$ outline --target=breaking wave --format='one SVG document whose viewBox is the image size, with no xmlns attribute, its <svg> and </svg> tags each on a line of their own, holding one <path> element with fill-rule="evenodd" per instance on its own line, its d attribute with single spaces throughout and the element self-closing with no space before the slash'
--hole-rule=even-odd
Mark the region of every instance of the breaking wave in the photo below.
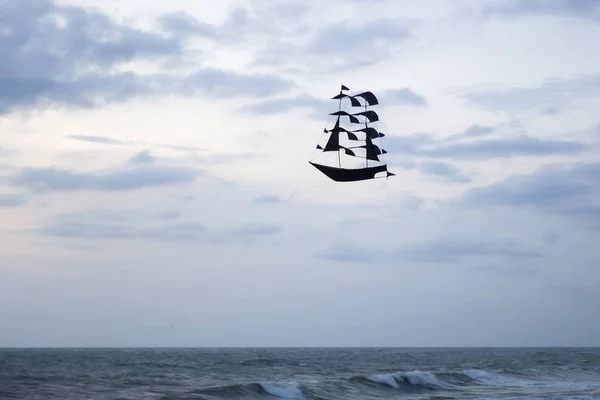
<svg viewBox="0 0 600 400">
<path fill-rule="evenodd" d="M 296 400 L 305 400 L 306 398 L 299 384 L 294 381 L 289 383 L 259 383 L 235 384 L 197 389 L 187 394 L 193 394 L 195 399 L 236 399 L 240 398 L 249 399 L 272 399 L 274 398 Z M 165 397 L 163 400 L 167 400 Z"/>
<path fill-rule="evenodd" d="M 524 387 L 541 384 L 533 380 L 528 380 L 490 371 L 480 370 L 466 370 L 458 372 L 437 372 L 414 370 L 351 376 L 347 380 L 342 379 L 331 381 L 328 388 L 318 387 L 313 387 L 308 383 L 304 384 L 296 382 L 268 382 L 226 385 L 193 390 L 193 394 L 203 399 L 235 399 L 239 398 L 250 399 L 281 399 L 302 400 L 331 398 L 333 393 L 342 393 L 362 388 L 366 389 L 399 391 L 409 393 L 417 393 L 443 390 L 448 391 L 460 391 L 467 386 L 478 385 L 510 387 Z"/>
<path fill-rule="evenodd" d="M 364 377 L 360 376 L 353 377 L 349 380 L 356 382 L 365 383 L 373 383 L 387 386 L 396 389 L 422 389 L 426 390 L 451 389 L 452 385 L 440 379 L 433 372 L 415 370 L 417 371 L 402 371 L 390 373 L 384 373 L 376 374 Z"/>
<path fill-rule="evenodd" d="M 474 381 L 475 381 L 481 384 L 497 386 L 513 386 L 520 387 L 534 385 L 536 381 L 519 378 L 510 377 L 503 375 L 499 373 L 491 372 L 483 370 L 466 370 L 462 372 Z"/>
</svg>

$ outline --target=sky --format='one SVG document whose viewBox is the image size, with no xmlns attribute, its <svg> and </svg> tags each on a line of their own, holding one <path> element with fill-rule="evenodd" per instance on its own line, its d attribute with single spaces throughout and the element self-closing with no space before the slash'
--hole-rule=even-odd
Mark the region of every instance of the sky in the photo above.
<svg viewBox="0 0 600 400">
<path fill-rule="evenodd" d="M 427 0 L 235 1 L 177 0 L 0 0 L 0 347 L 285 346 L 600 346 L 600 119 L 597 112 L 600 102 L 600 3 L 594 0 Z M 332 122 L 340 85 L 375 92 L 385 161 L 395 177 L 350 183 L 332 182 L 307 162 L 320 156 L 315 148 Z"/>
</svg>

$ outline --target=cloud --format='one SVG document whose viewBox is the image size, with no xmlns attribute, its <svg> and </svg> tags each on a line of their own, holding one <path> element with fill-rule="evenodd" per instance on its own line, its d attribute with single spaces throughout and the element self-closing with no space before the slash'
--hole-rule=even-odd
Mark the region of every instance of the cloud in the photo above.
<svg viewBox="0 0 600 400">
<path fill-rule="evenodd" d="M 517 241 L 506 239 L 481 239 L 469 238 L 441 237 L 430 241 L 422 243 L 404 246 L 401 252 L 403 256 L 412 261 L 425 262 L 432 262 L 455 263 L 476 257 L 484 257 L 489 256 L 522 259 L 538 258 L 543 256 L 537 251 L 525 248 Z"/>
<path fill-rule="evenodd" d="M 165 89 L 170 85 L 174 85 L 178 92 L 193 94 L 210 95 L 214 97 L 219 97 L 242 96 L 247 95 L 260 97 L 263 96 L 269 96 L 284 91 L 293 86 L 291 81 L 282 79 L 274 75 L 268 74 L 258 74 L 250 75 L 212 68 L 206 68 L 183 79 L 165 79 L 163 87 Z"/>
<path fill-rule="evenodd" d="M 205 67 L 181 76 L 160 73 L 140 75 L 130 71 L 115 72 L 124 63 L 136 60 L 144 60 L 182 65 L 186 38 L 180 27 L 175 30 L 162 33 L 144 31 L 118 22 L 99 11 L 89 11 L 76 7 L 55 5 L 47 0 L 39 0 L 24 2 L 20 0 L 8 0 L 0 19 L 0 26 L 5 27 L 0 44 L 0 88 L 0 113 L 8 113 L 17 109 L 59 104 L 63 106 L 93 107 L 107 103 L 126 101 L 138 95 L 161 94 L 171 93 L 211 97 L 244 96 L 268 96 L 288 89 L 292 83 L 274 75 L 261 74 L 253 75 Z M 173 15 L 169 23 L 162 19 L 167 28 L 173 28 Z"/>
<path fill-rule="evenodd" d="M 502 238 L 481 238 L 444 236 L 419 243 L 407 244 L 400 246 L 396 249 L 377 248 L 357 245 L 337 244 L 315 252 L 314 257 L 335 261 L 346 262 L 358 262 L 396 265 L 407 262 L 432 263 L 455 263 L 480 260 L 490 256 L 497 258 L 516 259 L 528 260 L 543 257 L 538 251 L 526 248 L 514 240 Z"/>
<path fill-rule="evenodd" d="M 517 137 L 498 139 L 490 139 L 471 142 L 448 144 L 450 145 L 441 145 L 428 149 L 421 150 L 420 154 L 432 157 L 442 157 L 466 159 L 486 159 L 504 157 L 527 156 L 564 155 L 575 154 L 583 152 L 586 148 L 583 144 L 573 141 L 547 139 L 543 140 L 523 135 Z"/>
<path fill-rule="evenodd" d="M 253 64 L 260 66 L 283 66 L 290 65 L 294 69 L 304 66 L 329 72 L 333 71 L 348 70 L 365 67 L 370 67 L 391 57 L 395 51 L 405 45 L 411 37 L 413 22 L 403 19 L 381 18 L 374 20 L 356 23 L 347 21 L 327 24 L 324 28 L 316 28 L 307 25 L 281 35 L 278 39 L 268 41 L 263 48 L 259 50 Z M 398 94 L 408 96 L 406 93 Z"/>
<path fill-rule="evenodd" d="M 161 212 L 154 214 L 155 217 L 161 219 L 175 219 L 181 216 L 182 213 L 179 211 L 163 211 L 165 212 Z"/>
<path fill-rule="evenodd" d="M 131 144 L 131 142 L 123 141 L 110 138 L 102 136 L 88 135 L 68 135 L 67 138 L 75 140 L 89 142 L 94 143 L 109 144 L 118 145 Z"/>
<path fill-rule="evenodd" d="M 279 2 L 268 2 L 270 3 L 256 2 L 262 7 L 268 7 L 265 13 L 265 17 L 269 16 L 274 17 L 279 19 L 292 20 L 296 20 L 301 17 L 305 15 L 310 9 L 310 5 L 298 3 L 294 4 L 290 3 L 286 1 L 281 1 Z"/>
<path fill-rule="evenodd" d="M 378 262 L 381 257 L 381 254 L 376 252 L 374 249 L 366 248 L 357 245 L 351 246 L 347 245 L 335 245 L 319 251 L 315 252 L 313 257 L 330 261 L 348 262 L 371 263 Z"/>
<path fill-rule="evenodd" d="M 434 161 L 424 161 L 419 166 L 419 171 L 424 174 L 435 177 L 447 182 L 452 182 L 467 183 L 472 180 L 459 169 L 449 164 L 444 162 Z"/>
<path fill-rule="evenodd" d="M 281 232 L 281 227 L 269 224 L 251 223 L 227 229 L 217 228 L 210 228 L 199 222 L 155 223 L 143 213 L 127 213 L 123 211 L 93 210 L 54 215 L 50 220 L 37 230 L 38 233 L 47 236 L 65 238 L 96 239 L 146 239 L 164 242 L 180 242 L 201 241 L 224 242 L 252 237 L 273 235 Z M 159 221 L 172 220 L 179 216 L 173 213 L 157 215 Z"/>
<path fill-rule="evenodd" d="M 477 138 L 489 135 L 494 132 L 494 127 L 488 126 L 484 126 L 477 124 L 472 125 L 464 131 L 450 136 L 445 139 L 447 141 L 457 140 L 465 138 Z"/>
<path fill-rule="evenodd" d="M 158 19 L 159 24 L 163 27 L 163 29 L 169 32 L 175 33 L 181 36 L 192 35 L 196 35 L 206 37 L 215 37 L 217 29 L 215 26 L 199 21 L 188 13 L 181 11 L 161 15 Z"/>
<path fill-rule="evenodd" d="M 137 141 L 127 141 L 116 139 L 111 138 L 103 136 L 89 135 L 67 135 L 66 137 L 69 139 L 86 142 L 92 143 L 112 145 L 139 145 L 170 149 L 175 150 L 194 152 L 205 150 L 196 146 L 175 145 Z"/>
<path fill-rule="evenodd" d="M 253 203 L 258 204 L 277 204 L 285 202 L 278 196 L 272 195 L 264 195 L 253 199 Z"/>
<path fill-rule="evenodd" d="M 392 89 L 382 92 L 381 98 L 380 102 L 384 105 L 405 105 L 422 106 L 426 106 L 427 102 L 423 96 L 416 93 L 409 88 L 401 88 L 399 89 Z"/>
<path fill-rule="evenodd" d="M 569 16 L 586 19 L 600 20 L 600 4 L 595 0 L 577 0 L 573 1 L 565 0 L 507 0 L 498 4 L 489 4 L 483 7 L 484 13 L 488 15 L 515 16 L 538 15 L 548 15 Z"/>
<path fill-rule="evenodd" d="M 539 109 L 543 110 L 554 109 L 559 105 L 564 107 L 581 98 L 597 96 L 600 92 L 600 75 L 591 75 L 574 78 L 558 78 L 545 81 L 537 86 L 521 87 L 516 87 L 505 89 L 485 89 L 473 90 L 461 95 L 471 105 L 493 111 L 521 111 L 529 109 Z"/>
<path fill-rule="evenodd" d="M 466 206 L 473 207 L 508 206 L 513 207 L 529 206 L 545 212 L 564 215 L 600 218 L 600 163 L 576 163 L 569 165 L 549 165 L 531 174 L 512 176 L 493 184 L 468 190 L 460 202 Z"/>
<path fill-rule="evenodd" d="M 263 114 L 275 114 L 283 112 L 287 112 L 296 108 L 307 108 L 311 110 L 314 118 L 322 120 L 336 107 L 335 103 L 329 98 L 318 98 L 314 96 L 305 94 L 289 97 L 283 97 L 262 101 L 253 102 L 242 107 L 242 111 Z M 402 88 L 400 89 L 390 89 L 379 92 L 377 96 L 382 106 L 395 106 L 404 105 L 421 107 L 428 106 L 425 98 L 408 88 Z"/>
<path fill-rule="evenodd" d="M 193 182 L 203 172 L 186 168 L 159 166 L 137 166 L 130 168 L 119 168 L 94 172 L 74 172 L 70 170 L 54 167 L 25 167 L 14 175 L 6 178 L 9 185 L 41 192 L 50 191 L 69 191 L 86 190 L 119 191 L 131 190 L 149 187 L 154 187 Z"/>
<path fill-rule="evenodd" d="M 147 151 L 142 151 L 138 153 L 131 157 L 128 161 L 128 163 L 133 164 L 150 164 L 155 162 L 156 158 L 151 155 L 149 151 L 145 150 Z"/>
<path fill-rule="evenodd" d="M 557 244 L 560 240 L 560 235 L 559 235 L 555 233 L 547 233 L 542 236 L 542 239 L 546 244 L 553 245 Z"/>
<path fill-rule="evenodd" d="M 328 114 L 324 111 L 329 109 L 331 105 L 331 101 L 317 98 L 309 95 L 300 95 L 292 97 L 279 98 L 258 102 L 252 103 L 243 107 L 242 110 L 249 112 L 263 114 L 274 114 L 289 111 L 296 108 L 306 107 L 312 109 L 315 113 L 322 112 L 321 118 L 325 117 Z"/>
<path fill-rule="evenodd" d="M 273 35 L 281 34 L 282 30 L 277 23 L 281 19 L 288 19 L 291 13 L 295 18 L 309 10 L 305 5 L 294 6 L 284 3 L 279 4 L 271 2 L 266 5 L 261 2 L 250 2 L 251 12 L 245 7 L 235 7 L 230 10 L 224 22 L 220 25 L 214 25 L 203 22 L 186 12 L 180 11 L 163 14 L 158 19 L 160 26 L 168 32 L 172 32 L 184 37 L 191 36 L 213 40 L 220 45 L 226 44 L 236 46 L 253 36 L 263 38 Z"/>
<path fill-rule="evenodd" d="M 548 107 L 541 111 L 542 116 L 543 115 L 556 115 L 560 113 L 561 111 L 562 110 L 558 107 Z"/>
<path fill-rule="evenodd" d="M 256 235 L 269 235 L 281 232 L 281 229 L 279 226 L 267 224 L 261 224 L 253 223 L 251 224 L 247 224 L 241 227 L 232 229 L 227 232 L 226 236 L 236 236 L 245 237 L 247 236 L 252 237 Z"/>
<path fill-rule="evenodd" d="M 436 139 L 427 133 L 417 133 L 406 136 L 398 136 L 391 134 L 386 135 L 384 142 L 389 156 L 408 154 L 419 156 L 435 158 L 444 158 L 478 160 L 525 156 L 573 155 L 584 152 L 587 148 L 584 144 L 575 141 L 548 139 L 540 139 L 525 135 L 500 138 L 486 138 L 478 140 L 461 141 L 465 138 L 475 138 L 491 134 L 491 128 L 471 127 L 467 131 L 441 139 Z"/>
<path fill-rule="evenodd" d="M 598 25 L 548 17 L 473 20 L 450 1 L 433 8 L 417 0 L 302 2 L 249 0 L 207 9 L 207 1 L 98 3 L 98 10 L 65 6 L 91 1 L 0 0 L 0 108 L 8 115 L 0 115 L 0 146 L 18 150 L 0 160 L 0 181 L 0 205 L 4 229 L 0 291 L 12 301 L 0 310 L 0 318 L 10 330 L 0 333 L 0 346 L 142 346 L 363 345 L 530 345 L 595 344 L 599 327 L 581 330 L 582 321 L 596 321 L 595 302 L 570 303 L 548 289 L 557 284 L 572 284 L 574 294 L 597 277 L 599 231 L 585 228 L 600 225 L 600 168 L 596 159 L 599 135 L 587 127 L 594 122 L 595 85 L 590 57 Z M 368 87 L 381 99 L 381 144 L 395 178 L 344 184 L 333 183 L 305 162 L 315 144 L 310 134 L 285 135 L 302 125 L 319 132 L 329 113 L 338 109 L 334 96 L 341 82 L 355 91 Z M 228 283 L 188 310 L 189 319 L 162 342 L 147 326 L 164 326 L 198 295 L 198 282 L 214 286 L 216 276 Z M 404 307 L 402 321 L 390 320 L 385 304 L 419 304 L 419 308 Z M 53 329 L 48 312 L 54 309 L 64 323 Z M 35 112 L 35 107 L 58 106 L 61 112 Z M 300 322 L 289 310 L 302 310 L 307 317 Z M 370 319 L 355 329 L 357 313 Z M 519 332 L 508 329 L 520 321 L 528 322 Z M 485 106 L 471 101 L 468 95 L 481 95 Z M 109 335 L 92 335 L 105 327 L 116 330 Z M 199 125 L 218 135 L 202 135 Z M 255 61 L 262 56 L 266 62 L 257 69 Z M 283 329 L 282 317 L 294 326 Z M 470 1 L 480 11 L 486 4 Z M 439 325 L 449 328 L 441 338 Z M 268 311 L 262 320 L 256 311 Z"/>
<path fill-rule="evenodd" d="M 366 63 L 371 64 L 374 59 L 388 56 L 390 50 L 410 37 L 410 31 L 405 21 L 389 19 L 380 19 L 359 24 L 343 22 L 322 28 L 315 33 L 307 44 L 307 50 L 310 54 L 325 58 L 332 63 L 355 63 L 359 64 Z M 357 52 L 357 48 L 362 50 Z"/>
<path fill-rule="evenodd" d="M 565 299 L 579 303 L 584 303 L 587 305 L 597 303 L 599 295 L 598 288 L 588 284 L 577 284 L 563 283 L 551 287 L 550 290 L 555 294 L 559 296 L 563 299 Z"/>
<path fill-rule="evenodd" d="M 499 265 L 491 264 L 493 265 L 480 265 L 470 268 L 471 271 L 478 274 L 483 274 L 490 273 L 514 277 L 525 277 L 538 276 L 539 274 L 538 270 L 526 265 L 505 264 Z"/>
<path fill-rule="evenodd" d="M 15 207 L 23 205 L 27 203 L 28 199 L 27 195 L 21 194 L 7 194 L 9 195 L 4 194 L 0 194 L 0 207 Z"/>
</svg>

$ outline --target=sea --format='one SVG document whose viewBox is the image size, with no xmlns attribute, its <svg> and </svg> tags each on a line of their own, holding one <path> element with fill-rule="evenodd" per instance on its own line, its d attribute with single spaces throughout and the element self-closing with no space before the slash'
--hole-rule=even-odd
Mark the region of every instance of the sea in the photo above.
<svg viewBox="0 0 600 400">
<path fill-rule="evenodd" d="M 215 348 L 203 349 L 197 348 L 95 349 L 0 349 L 0 399 L 207 399 L 347 399 L 583 399 L 600 399 L 600 348 Z"/>
</svg>

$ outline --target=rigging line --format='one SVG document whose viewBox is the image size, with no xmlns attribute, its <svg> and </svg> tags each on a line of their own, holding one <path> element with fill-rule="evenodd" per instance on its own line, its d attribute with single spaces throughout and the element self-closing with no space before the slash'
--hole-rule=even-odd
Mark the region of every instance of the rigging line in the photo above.
<svg viewBox="0 0 600 400">
<path fill-rule="evenodd" d="M 329 123 L 329 120 L 326 120 L 324 124 L 323 131 L 322 129 L 318 142 L 317 140 L 317 145 L 320 144 L 321 141 L 325 133 L 325 129 L 326 130 Z M 316 145 L 312 151 L 309 160 L 313 160 L 317 151 Z"/>
<path fill-rule="evenodd" d="M 238 251 L 232 254 L 230 260 L 220 269 L 212 282 L 204 286 L 204 287 L 181 314 L 174 320 L 170 326 L 168 331 L 161 336 L 160 340 L 162 343 L 168 332 L 172 331 L 182 318 L 185 313 L 190 310 L 201 297 L 208 292 L 212 285 L 216 284 L 215 280 L 221 277 L 225 272 L 227 270 L 234 265 L 235 256 L 239 255 L 244 250 L 252 243 L 255 241 L 257 234 L 250 237 L 243 246 L 238 249 Z M 289 197 L 279 203 L 281 205 L 288 204 L 297 193 L 333 183 L 334 182 L 325 182 L 320 184 L 314 185 L 298 190 L 297 186 Z"/>
</svg>

